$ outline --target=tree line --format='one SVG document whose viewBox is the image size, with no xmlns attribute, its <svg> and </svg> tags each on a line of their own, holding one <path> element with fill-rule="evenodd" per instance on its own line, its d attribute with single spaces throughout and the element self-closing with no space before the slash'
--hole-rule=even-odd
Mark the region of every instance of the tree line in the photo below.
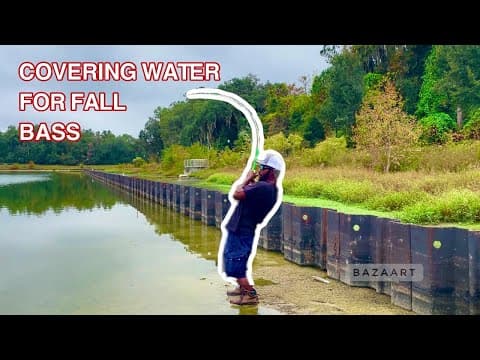
<svg viewBox="0 0 480 360">
<path fill-rule="evenodd" d="M 22 164 L 31 162 L 48 165 L 53 164 L 71 165 L 88 164 L 110 164 L 131 162 L 135 155 L 144 153 L 141 142 L 137 139 L 127 134 L 116 136 L 110 131 L 94 132 L 89 129 L 82 131 L 82 136 L 79 142 L 48 142 L 44 141 L 34 142 L 20 142 L 18 138 L 18 129 L 14 126 L 9 126 L 5 132 L 0 132 L 0 163 L 18 163 Z"/>
<path fill-rule="evenodd" d="M 324 46 L 319 55 L 326 58 L 330 66 L 320 73 L 301 77 L 297 84 L 262 82 L 253 74 L 227 81 L 217 87 L 235 93 L 247 100 L 256 110 L 263 123 L 266 136 L 298 136 L 306 147 L 313 147 L 328 137 L 344 137 L 349 147 L 374 150 L 383 147 L 382 157 L 390 153 L 386 170 L 402 156 L 395 149 L 413 142 L 420 142 L 425 145 L 480 138 L 480 46 L 466 45 L 351 45 L 347 46 Z M 157 107 L 136 138 L 126 135 L 116 136 L 108 131 L 100 132 L 84 131 L 80 143 L 18 143 L 16 128 L 12 127 L 0 135 L 0 162 L 29 162 L 52 164 L 101 164 L 129 162 L 138 156 L 151 160 L 160 160 L 163 152 L 174 145 L 190 146 L 197 143 L 215 150 L 244 148 L 249 142 L 250 129 L 242 114 L 231 106 L 218 101 L 200 100 L 182 100 L 165 107 Z"/>
</svg>

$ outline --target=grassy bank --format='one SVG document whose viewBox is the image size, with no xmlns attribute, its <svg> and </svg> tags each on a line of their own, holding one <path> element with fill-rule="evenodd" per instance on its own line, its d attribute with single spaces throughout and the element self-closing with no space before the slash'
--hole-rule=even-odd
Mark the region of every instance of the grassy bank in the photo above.
<svg viewBox="0 0 480 360">
<path fill-rule="evenodd" d="M 304 206 L 316 206 L 334 209 L 344 213 L 359 214 L 368 214 L 398 219 L 404 222 L 443 226 L 452 224 L 480 231 L 480 168 L 474 167 L 454 172 L 438 171 L 408 171 L 385 174 L 361 168 L 341 167 L 306 167 L 289 165 L 283 184 L 285 201 Z M 178 174 L 163 173 L 159 164 L 147 164 L 138 168 L 131 164 L 86 166 L 31 166 L 27 164 L 18 166 L 0 165 L 0 170 L 40 170 L 59 171 L 63 170 L 76 171 L 89 168 L 148 179 L 174 182 L 179 181 Z M 196 178 L 187 180 L 187 183 L 227 192 L 243 170 L 242 168 L 229 167 L 220 169 L 209 169 L 196 173 Z"/>
<path fill-rule="evenodd" d="M 407 171 L 385 174 L 363 168 L 341 167 L 306 167 L 289 164 L 283 184 L 284 190 L 284 201 L 303 206 L 316 206 L 334 209 L 345 213 L 358 214 L 368 214 L 397 219 L 404 222 L 429 225 L 449 226 L 453 225 L 480 230 L 480 173 L 479 168 L 471 166 L 469 168 L 453 172 L 436 170 L 422 171 Z M 242 172 L 242 168 L 230 167 L 221 169 L 210 169 L 196 173 L 196 184 L 225 192 L 229 191 L 233 183 Z M 178 181 L 178 176 L 165 176 L 158 165 L 150 164 L 140 168 L 135 168 L 130 165 L 121 165 L 104 168 L 108 171 L 152 179 L 160 179 L 170 181 Z"/>
<path fill-rule="evenodd" d="M 303 206 L 317 206 L 335 209 L 344 213 L 361 214 L 369 214 L 398 219 L 404 222 L 419 224 L 440 225 L 454 225 L 480 230 L 480 172 L 478 168 L 472 168 L 456 172 L 425 172 L 415 171 L 385 174 L 363 169 L 341 168 L 306 168 L 298 166 L 288 169 L 283 183 L 284 191 L 284 200 Z M 202 183 L 216 187 L 226 191 L 241 172 L 230 169 L 204 176 Z"/>
</svg>

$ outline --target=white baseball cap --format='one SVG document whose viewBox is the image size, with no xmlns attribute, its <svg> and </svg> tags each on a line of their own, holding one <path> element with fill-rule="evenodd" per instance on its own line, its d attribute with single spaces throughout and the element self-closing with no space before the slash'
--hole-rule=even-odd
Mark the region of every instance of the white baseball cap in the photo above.
<svg viewBox="0 0 480 360">
<path fill-rule="evenodd" d="M 280 154 L 271 150 L 266 150 L 259 155 L 257 162 L 262 165 L 268 166 L 276 170 L 282 171 L 284 169 L 285 165 L 284 161 Z"/>
</svg>

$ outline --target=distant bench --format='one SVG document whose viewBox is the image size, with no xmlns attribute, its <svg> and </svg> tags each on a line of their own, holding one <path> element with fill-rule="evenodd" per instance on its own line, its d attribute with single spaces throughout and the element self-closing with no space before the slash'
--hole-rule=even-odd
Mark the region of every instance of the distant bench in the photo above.
<svg viewBox="0 0 480 360">
<path fill-rule="evenodd" d="M 208 159 L 188 159 L 184 160 L 184 173 L 178 176 L 181 177 L 187 177 L 192 173 L 202 169 L 208 168 Z"/>
</svg>

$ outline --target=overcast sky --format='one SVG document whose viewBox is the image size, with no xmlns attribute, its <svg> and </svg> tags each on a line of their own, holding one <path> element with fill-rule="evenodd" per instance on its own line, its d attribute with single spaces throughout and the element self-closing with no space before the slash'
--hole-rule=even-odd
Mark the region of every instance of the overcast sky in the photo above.
<svg viewBox="0 0 480 360">
<path fill-rule="evenodd" d="M 19 122 L 26 121 L 35 123 L 60 121 L 65 123 L 76 120 L 84 129 L 91 129 L 95 131 L 110 130 L 117 135 L 126 133 L 136 137 L 157 106 L 168 107 L 172 102 L 185 100 L 184 93 L 190 89 L 200 87 L 215 87 L 233 78 L 246 76 L 250 73 L 256 75 L 262 83 L 268 82 L 282 82 L 299 84 L 299 78 L 305 75 L 311 78 L 329 66 L 320 55 L 321 45 L 181 45 L 170 46 L 160 45 L 143 46 L 137 45 L 123 46 L 119 45 L 111 46 L 100 45 L 88 46 L 71 45 L 67 46 L 51 46 L 1 45 L 0 50 L 0 131 L 5 131 L 9 125 L 17 126 Z M 36 80 L 25 82 L 20 79 L 18 73 L 19 65 L 26 60 L 35 64 L 41 61 L 52 62 L 78 62 L 82 61 L 101 62 L 134 62 L 137 67 L 138 80 L 133 82 L 97 81 L 79 82 L 50 80 L 43 82 Z M 109 95 L 117 90 L 120 94 L 120 104 L 128 106 L 127 112 L 96 112 L 92 111 L 60 112 L 37 112 L 30 107 L 24 112 L 19 111 L 19 92 L 62 91 L 68 96 L 71 92 L 80 91 L 105 92 Z M 165 62 L 175 62 L 179 61 L 194 62 L 200 61 L 220 63 L 220 81 L 177 81 L 144 81 L 140 65 L 142 61 Z"/>
</svg>

